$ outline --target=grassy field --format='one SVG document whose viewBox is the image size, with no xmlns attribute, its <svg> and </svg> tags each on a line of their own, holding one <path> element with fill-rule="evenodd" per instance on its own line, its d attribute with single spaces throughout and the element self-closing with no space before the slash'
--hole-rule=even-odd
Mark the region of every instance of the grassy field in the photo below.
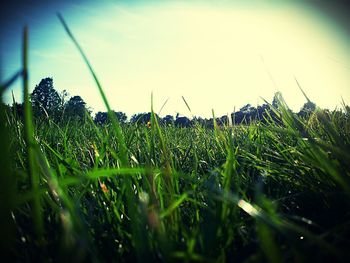
<svg viewBox="0 0 350 263">
<path fill-rule="evenodd" d="M 96 126 L 90 118 L 85 122 L 72 121 L 63 125 L 49 120 L 39 125 L 32 117 L 28 93 L 27 36 L 24 32 L 23 65 L 22 73 L 25 109 L 23 122 L 14 114 L 1 109 L 0 131 L 1 207 L 1 246 L 3 257 L 22 262 L 30 261 L 119 262 L 149 261 L 178 262 L 301 262 L 313 260 L 321 262 L 349 261 L 350 231 L 350 118 L 347 105 L 341 113 L 317 109 L 308 119 L 302 119 L 290 111 L 280 95 L 277 108 L 272 109 L 282 120 L 281 125 L 268 118 L 266 123 L 255 122 L 249 125 L 219 126 L 209 129 L 197 124 L 190 128 L 159 125 L 153 114 L 150 126 L 120 125 L 112 113 L 110 125 Z M 108 101 L 91 66 L 66 26 L 68 33 L 78 47 L 95 79 L 106 107 L 110 111 Z"/>
</svg>

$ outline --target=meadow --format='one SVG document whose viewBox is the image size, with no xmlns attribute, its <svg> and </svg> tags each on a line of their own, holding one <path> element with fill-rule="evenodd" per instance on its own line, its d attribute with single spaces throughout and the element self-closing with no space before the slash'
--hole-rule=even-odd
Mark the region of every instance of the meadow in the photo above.
<svg viewBox="0 0 350 263">
<path fill-rule="evenodd" d="M 1 105 L 0 137 L 1 201 L 1 246 L 3 258 L 18 262 L 37 261 L 55 262 L 65 260 L 77 262 L 196 262 L 307 262 L 311 260 L 322 262 L 345 262 L 349 261 L 350 229 L 350 116 L 349 107 L 344 104 L 342 111 L 328 111 L 317 108 L 308 118 L 302 118 L 291 111 L 280 94 L 277 107 L 270 105 L 270 109 L 281 120 L 277 123 L 272 117 L 245 125 L 218 125 L 213 119 L 213 128 L 205 128 L 198 122 L 188 129 L 159 123 L 152 109 L 150 125 L 121 125 L 112 113 L 108 100 L 89 61 L 62 18 L 66 31 L 77 47 L 95 80 L 110 116 L 110 124 L 96 125 L 89 116 L 84 122 L 73 120 L 63 124 L 56 123 L 49 118 L 44 122 L 38 122 L 33 118 L 28 89 L 27 45 L 28 37 L 25 29 L 23 39 L 23 68 L 18 76 L 23 80 L 24 106 L 24 120 L 20 119 L 14 112 L 9 112 Z M 11 84 L 1 85 L 1 93 Z"/>
</svg>

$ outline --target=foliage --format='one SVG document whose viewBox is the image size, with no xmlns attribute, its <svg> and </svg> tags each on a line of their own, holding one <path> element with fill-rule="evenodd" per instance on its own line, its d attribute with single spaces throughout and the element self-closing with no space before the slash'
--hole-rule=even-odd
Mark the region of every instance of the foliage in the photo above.
<svg viewBox="0 0 350 263">
<path fill-rule="evenodd" d="M 189 119 L 186 117 L 182 116 L 180 117 L 178 116 L 175 120 L 174 124 L 176 125 L 174 126 L 181 127 L 189 127 L 191 126 L 191 122 L 190 119 Z"/>
<path fill-rule="evenodd" d="M 174 117 L 171 115 L 166 115 L 166 116 L 162 118 L 162 123 L 167 124 L 165 125 L 170 125 L 174 123 Z"/>
<path fill-rule="evenodd" d="M 316 104 L 310 101 L 307 101 L 303 106 L 298 114 L 300 116 L 305 118 L 306 117 L 310 117 L 312 114 L 316 109 Z"/>
<path fill-rule="evenodd" d="M 36 86 L 31 95 L 31 101 L 33 109 L 34 116 L 39 117 L 50 117 L 54 119 L 58 118 L 57 114 L 61 111 L 61 99 L 58 93 L 54 88 L 53 83 L 53 78 L 46 78 L 41 80 L 39 84 Z"/>
<path fill-rule="evenodd" d="M 69 117 L 70 118 L 75 118 L 81 120 L 83 120 L 85 117 L 85 113 L 87 112 L 90 114 L 87 109 L 86 106 L 86 104 L 83 99 L 79 96 L 74 96 L 70 98 L 65 105 L 65 115 Z"/>
<path fill-rule="evenodd" d="M 95 114 L 94 122 L 97 124 L 101 124 L 99 125 L 105 124 L 109 122 L 108 119 L 108 113 L 106 112 L 99 112 Z M 127 115 L 124 113 L 120 111 L 118 112 L 113 111 L 114 114 L 116 118 L 121 124 L 125 124 L 127 120 Z"/>
<path fill-rule="evenodd" d="M 137 124 L 146 124 L 151 121 L 151 119 L 152 113 L 150 112 L 146 113 L 141 113 L 135 114 L 131 117 L 130 122 L 130 123 Z M 158 122 L 160 121 L 160 117 L 156 114 L 153 115 L 157 118 Z"/>
</svg>

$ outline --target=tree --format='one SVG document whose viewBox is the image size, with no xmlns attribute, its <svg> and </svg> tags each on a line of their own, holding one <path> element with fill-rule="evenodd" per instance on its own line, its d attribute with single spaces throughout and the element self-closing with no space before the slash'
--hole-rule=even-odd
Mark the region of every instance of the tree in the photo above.
<svg viewBox="0 0 350 263">
<path fill-rule="evenodd" d="M 256 115 L 257 120 L 258 120 L 265 123 L 265 118 L 268 118 L 268 115 L 270 111 L 270 108 L 268 104 L 264 104 L 262 105 L 260 107 L 260 104 L 257 108 L 257 117 Z"/>
<path fill-rule="evenodd" d="M 83 99 L 79 96 L 72 96 L 68 101 L 65 106 L 65 113 L 67 117 L 83 120 L 85 116 L 85 112 L 89 110 L 86 108 L 86 104 Z"/>
<path fill-rule="evenodd" d="M 118 111 L 119 112 L 114 112 L 116 116 L 116 117 L 120 124 L 125 124 L 127 120 L 127 116 L 124 112 Z"/>
<path fill-rule="evenodd" d="M 131 118 L 130 122 L 132 123 L 139 124 L 144 124 L 148 123 L 151 119 L 151 113 L 137 113 L 139 114 L 134 114 Z"/>
<path fill-rule="evenodd" d="M 97 113 L 96 114 L 94 120 L 95 123 L 100 124 L 100 125 L 105 124 L 109 122 L 108 117 L 108 113 L 106 112 L 99 112 Z M 120 112 L 114 112 L 115 115 L 120 124 L 125 124 L 127 120 L 127 116 L 124 112 L 118 111 Z"/>
<path fill-rule="evenodd" d="M 137 113 L 139 114 L 134 114 L 131 118 L 130 122 L 132 123 L 139 124 L 145 124 L 151 120 L 151 113 Z"/>
<path fill-rule="evenodd" d="M 195 124 L 198 124 L 204 127 L 207 126 L 207 120 L 202 118 L 203 117 L 197 116 L 195 117 L 194 117 L 192 121 L 194 125 Z"/>
<path fill-rule="evenodd" d="M 107 112 L 100 112 L 100 111 L 95 114 L 94 122 L 97 124 L 103 125 L 103 124 L 107 123 L 108 117 L 108 116 Z"/>
<path fill-rule="evenodd" d="M 191 120 L 184 116 L 180 117 L 177 117 L 175 121 L 175 126 L 182 127 L 190 127 L 192 124 Z"/>
<path fill-rule="evenodd" d="M 162 122 L 167 125 L 173 124 L 174 122 L 174 117 L 171 115 L 166 115 L 166 116 L 162 118 Z"/>
<path fill-rule="evenodd" d="M 223 115 L 223 116 L 218 119 L 220 120 L 217 120 L 217 123 L 222 126 L 228 125 L 229 123 L 229 119 L 227 115 Z"/>
<path fill-rule="evenodd" d="M 299 112 L 298 115 L 304 118 L 308 118 L 315 110 L 316 108 L 316 104 L 310 101 L 307 101 L 303 106 Z"/>
<path fill-rule="evenodd" d="M 61 108 L 61 99 L 58 93 L 54 88 L 53 83 L 53 78 L 46 78 L 41 80 L 39 84 L 36 86 L 31 95 L 31 101 L 33 109 L 33 112 L 36 117 L 42 117 L 44 116 L 56 119 L 59 115 Z"/>
</svg>

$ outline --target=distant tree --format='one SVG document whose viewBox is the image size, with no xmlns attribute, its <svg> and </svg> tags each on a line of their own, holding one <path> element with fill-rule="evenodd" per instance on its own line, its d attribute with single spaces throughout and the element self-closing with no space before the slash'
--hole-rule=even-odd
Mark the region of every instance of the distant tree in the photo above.
<svg viewBox="0 0 350 263">
<path fill-rule="evenodd" d="M 315 110 L 316 108 L 316 104 L 310 101 L 307 101 L 303 106 L 299 112 L 298 115 L 301 117 L 306 118 L 310 116 Z"/>
<path fill-rule="evenodd" d="M 94 122 L 97 124 L 101 124 L 99 125 L 106 124 L 108 119 L 108 115 L 107 112 L 100 112 L 100 111 L 96 113 L 95 115 Z"/>
<path fill-rule="evenodd" d="M 201 118 L 203 117 L 198 116 L 200 117 L 195 116 L 197 117 L 194 117 L 192 121 L 194 125 L 195 124 L 198 124 L 204 127 L 205 125 L 206 127 L 206 121 L 208 120 Z"/>
<path fill-rule="evenodd" d="M 147 113 L 141 113 L 135 114 L 131 117 L 130 122 L 136 124 L 147 124 L 150 120 L 151 122 L 151 113 L 149 112 Z M 159 117 L 156 113 L 155 115 L 158 121 L 162 120 Z"/>
<path fill-rule="evenodd" d="M 245 114 L 249 114 L 253 107 L 252 108 L 251 104 L 247 104 L 243 106 L 240 110 L 241 112 Z"/>
<path fill-rule="evenodd" d="M 280 102 L 282 98 L 280 92 L 275 92 L 273 99 L 272 104 L 265 103 L 265 104 L 257 106 L 257 109 L 249 104 L 244 105 L 239 111 L 234 112 L 231 114 L 232 122 L 236 124 L 248 124 L 253 121 L 257 121 L 265 123 L 267 121 L 272 119 L 273 122 L 280 124 L 282 124 L 281 117 L 278 110 Z"/>
<path fill-rule="evenodd" d="M 61 99 L 61 104 L 63 108 L 64 106 L 67 101 L 68 96 L 69 98 L 69 93 L 65 90 L 64 90 L 60 93 L 59 94 L 59 95 Z"/>
<path fill-rule="evenodd" d="M 239 112 L 233 112 L 231 115 L 231 117 L 233 121 L 233 123 L 238 124 L 246 123 L 246 121 L 245 114 L 241 111 L 237 111 Z"/>
<path fill-rule="evenodd" d="M 109 122 L 108 117 L 108 113 L 106 112 L 99 112 L 97 113 L 96 114 L 94 120 L 95 123 L 100 124 L 100 125 L 105 124 Z M 120 111 L 118 112 L 114 112 L 116 117 L 120 124 L 125 124 L 127 120 L 127 115 L 124 113 Z"/>
<path fill-rule="evenodd" d="M 261 106 L 259 109 L 252 106 L 250 105 L 252 104 L 246 104 L 238 111 L 231 114 L 232 123 L 237 124 L 248 124 L 252 122 L 252 121 L 259 120 L 259 110 L 261 110 Z"/>
<path fill-rule="evenodd" d="M 87 108 L 86 109 L 86 104 L 84 100 L 79 96 L 74 96 L 70 98 L 65 105 L 65 116 L 69 118 L 73 118 L 83 120 L 85 117 L 85 112 L 87 111 L 89 112 Z"/>
<path fill-rule="evenodd" d="M 69 96 L 68 92 L 65 90 L 64 90 L 60 93 L 59 94 L 61 101 L 61 103 L 60 108 L 62 109 L 61 120 L 62 122 L 65 116 L 65 108 L 67 101 L 67 99 Z"/>
<path fill-rule="evenodd" d="M 127 116 L 124 112 L 118 111 L 119 112 L 115 112 L 116 117 L 120 124 L 125 124 L 127 120 Z"/>
<path fill-rule="evenodd" d="M 262 105 L 260 107 L 260 104 L 257 108 L 257 112 L 256 119 L 262 122 L 265 122 L 266 120 L 267 117 L 268 119 L 268 115 L 270 112 L 270 108 L 268 104 L 264 104 Z"/>
<path fill-rule="evenodd" d="M 177 117 L 175 121 L 175 126 L 182 127 L 190 127 L 192 124 L 191 120 L 186 117 L 182 116 L 183 117 Z"/>
<path fill-rule="evenodd" d="M 36 117 L 41 117 L 45 116 L 50 118 L 55 119 L 59 116 L 61 109 L 61 99 L 58 93 L 54 88 L 53 83 L 53 78 L 46 78 L 41 80 L 39 84 L 36 86 L 31 95 L 31 101 L 33 109 L 33 112 Z"/>
<path fill-rule="evenodd" d="M 223 126 L 228 125 L 228 119 L 227 115 L 223 115 L 222 117 L 218 118 L 216 118 L 216 122 L 219 126 Z"/>
<path fill-rule="evenodd" d="M 130 122 L 134 124 L 137 124 L 140 120 L 143 115 L 147 113 L 136 113 L 138 114 L 133 114 L 130 119 Z"/>
<path fill-rule="evenodd" d="M 174 117 L 171 115 L 166 115 L 166 116 L 162 118 L 163 123 L 167 125 L 175 123 L 174 122 Z"/>
</svg>

